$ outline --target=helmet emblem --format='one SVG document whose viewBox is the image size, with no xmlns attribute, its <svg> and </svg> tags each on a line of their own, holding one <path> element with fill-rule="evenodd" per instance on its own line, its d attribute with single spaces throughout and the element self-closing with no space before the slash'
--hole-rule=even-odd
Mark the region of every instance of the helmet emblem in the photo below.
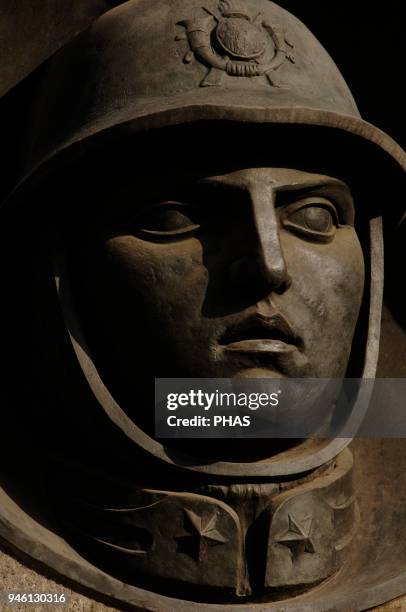
<svg viewBox="0 0 406 612">
<path fill-rule="evenodd" d="M 202 6 L 205 15 L 182 21 L 177 24 L 187 30 L 176 36 L 176 40 L 188 40 L 189 48 L 184 57 L 184 62 L 189 63 L 195 58 L 210 68 L 209 72 L 200 85 L 204 86 L 221 86 L 224 73 L 234 77 L 256 77 L 265 76 L 271 86 L 277 87 L 274 76 L 275 71 L 287 60 L 295 64 L 291 50 L 293 46 L 287 39 L 284 33 L 264 19 L 260 13 L 255 15 L 247 8 L 245 0 L 223 0 L 219 3 L 218 12 L 213 12 Z"/>
</svg>

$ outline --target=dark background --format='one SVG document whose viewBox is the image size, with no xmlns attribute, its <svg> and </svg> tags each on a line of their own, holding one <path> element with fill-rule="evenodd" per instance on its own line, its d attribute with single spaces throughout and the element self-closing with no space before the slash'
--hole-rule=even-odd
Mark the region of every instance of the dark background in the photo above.
<svg viewBox="0 0 406 612">
<path fill-rule="evenodd" d="M 405 79 L 406 39 L 401 0 L 387 0 L 383 3 L 358 2 L 354 0 L 280 0 L 279 4 L 299 17 L 313 32 L 330 53 L 341 70 L 353 93 L 363 117 L 388 133 L 406 149 L 406 133 L 404 117 L 406 97 Z M 110 0 L 1 0 L 0 9 L 0 125 L 2 156 L 3 161 L 0 185 L 0 198 L 12 188 L 18 169 L 19 149 L 32 93 L 41 72 L 40 65 L 67 41 L 90 24 L 94 18 L 122 2 Z M 406 292 L 403 284 L 406 236 L 405 228 L 394 232 L 392 228 L 387 244 L 386 305 L 384 312 L 381 358 L 379 372 L 381 376 L 406 376 Z"/>
</svg>

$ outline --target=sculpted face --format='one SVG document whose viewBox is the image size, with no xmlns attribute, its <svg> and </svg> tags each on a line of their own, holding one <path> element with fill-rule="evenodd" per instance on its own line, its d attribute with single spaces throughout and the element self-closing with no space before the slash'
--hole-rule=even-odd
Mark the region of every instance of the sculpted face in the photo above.
<svg viewBox="0 0 406 612">
<path fill-rule="evenodd" d="M 362 252 L 354 227 L 354 209 L 349 187 L 335 178 L 285 168 L 254 167 L 223 173 L 194 177 L 175 170 L 159 173 L 159 182 L 137 175 L 104 194 L 104 204 L 75 241 L 72 277 L 77 286 L 86 333 L 102 373 L 119 397 L 135 404 L 143 388 L 157 377 L 312 377 L 342 377 L 345 373 L 364 288 L 364 265 Z"/>
</svg>

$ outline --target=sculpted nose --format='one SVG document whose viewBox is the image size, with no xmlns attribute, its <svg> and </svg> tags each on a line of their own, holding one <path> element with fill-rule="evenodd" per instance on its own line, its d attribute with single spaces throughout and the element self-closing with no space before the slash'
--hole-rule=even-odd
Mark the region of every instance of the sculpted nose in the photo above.
<svg viewBox="0 0 406 612">
<path fill-rule="evenodd" d="M 274 193 L 271 187 L 263 185 L 249 189 L 252 208 L 253 228 L 253 233 L 250 251 L 233 264 L 234 273 L 238 274 L 240 281 L 244 278 L 245 282 L 249 281 L 253 285 L 266 292 L 284 293 L 291 285 L 292 281 L 288 271 L 280 240 L 279 224 L 274 205 Z"/>
<path fill-rule="evenodd" d="M 284 293 L 291 285 L 291 278 L 287 271 L 286 265 L 282 254 L 274 251 L 274 257 L 271 258 L 261 250 L 260 248 L 256 259 L 258 268 L 257 273 L 259 279 L 263 281 L 263 284 L 267 286 L 269 290 L 280 294 Z"/>
</svg>

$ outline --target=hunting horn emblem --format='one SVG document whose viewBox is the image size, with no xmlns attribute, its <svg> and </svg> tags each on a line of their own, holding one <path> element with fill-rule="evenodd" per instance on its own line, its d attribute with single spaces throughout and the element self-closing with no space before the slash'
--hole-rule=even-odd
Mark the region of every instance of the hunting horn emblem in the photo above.
<svg viewBox="0 0 406 612">
<path fill-rule="evenodd" d="M 175 37 L 177 41 L 187 39 L 190 47 L 184 58 L 185 63 L 190 63 L 194 57 L 211 69 L 201 83 L 201 87 L 220 86 L 225 73 L 234 77 L 253 77 L 266 76 L 271 86 L 277 87 L 274 78 L 274 73 L 286 60 L 295 63 L 291 50 L 293 46 L 286 38 L 284 33 L 264 19 L 261 13 L 255 15 L 251 14 L 242 0 L 222 0 L 219 5 L 219 13 L 211 12 L 207 8 L 201 7 L 207 15 L 179 22 L 178 25 L 183 26 L 187 31 Z"/>
</svg>

